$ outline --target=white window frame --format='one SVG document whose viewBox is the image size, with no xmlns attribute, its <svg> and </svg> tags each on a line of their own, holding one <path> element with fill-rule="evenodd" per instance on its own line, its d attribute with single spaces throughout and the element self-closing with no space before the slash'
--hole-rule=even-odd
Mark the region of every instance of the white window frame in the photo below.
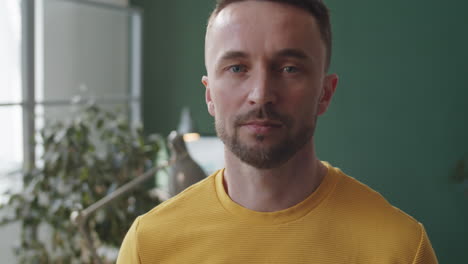
<svg viewBox="0 0 468 264">
<path fill-rule="evenodd" d="M 66 106 L 71 104 L 71 100 L 37 100 L 36 91 L 36 87 L 41 87 L 43 80 L 43 54 L 41 54 L 42 46 L 44 42 L 43 35 L 43 23 L 42 10 L 44 1 L 49 0 L 21 0 L 22 39 L 21 44 L 22 67 L 21 71 L 22 87 L 22 95 L 21 102 L 16 103 L 0 102 L 0 107 L 20 106 L 22 110 L 23 136 L 23 166 L 26 170 L 34 168 L 37 160 L 36 153 L 36 143 L 35 139 L 36 131 L 36 106 Z M 128 103 L 129 107 L 129 116 L 132 123 L 137 124 L 141 123 L 142 110 L 141 105 L 142 75 L 142 11 L 139 9 L 98 2 L 83 0 L 60 0 L 62 1 L 73 2 L 77 4 L 88 5 L 98 8 L 112 9 L 119 12 L 124 12 L 130 15 L 130 23 L 131 23 L 129 44 L 130 48 L 129 55 L 130 60 L 129 87 L 128 96 L 123 97 L 101 98 L 96 99 L 96 104 L 103 104 Z"/>
</svg>

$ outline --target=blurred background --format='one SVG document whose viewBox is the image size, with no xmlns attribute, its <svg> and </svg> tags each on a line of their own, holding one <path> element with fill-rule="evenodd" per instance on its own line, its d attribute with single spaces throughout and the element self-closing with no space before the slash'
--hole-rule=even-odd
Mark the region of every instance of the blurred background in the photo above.
<svg viewBox="0 0 468 264">
<path fill-rule="evenodd" d="M 339 73 L 340 79 L 335 97 L 327 113 L 320 118 L 316 134 L 317 153 L 320 157 L 378 191 L 392 203 L 424 224 L 440 263 L 468 263 L 468 162 L 468 65 L 467 2 L 453 0 L 443 1 L 427 0 L 403 1 L 364 0 L 350 1 L 325 0 L 331 11 L 334 40 L 331 72 Z M 50 120 L 67 120 L 74 114 L 72 98 L 90 98 L 103 109 L 119 108 L 130 124 L 142 124 L 144 135 L 156 133 L 165 137 L 178 126 L 181 111 L 186 105 L 190 108 L 199 133 L 204 137 L 214 137 L 213 120 L 206 110 L 201 76 L 205 74 L 203 49 L 206 22 L 215 0 L 181 1 L 125 0 L 99 0 L 91 1 L 69 0 L 2 0 L 0 4 L 0 160 L 0 192 L 23 188 L 22 177 L 9 172 L 22 168 L 41 166 L 44 147 L 38 134 Z M 15 263 L 15 257 L 10 248 L 20 241 L 20 223 L 0 227 L 0 254 L 4 263 Z M 1 195 L 0 203 L 6 203 L 8 197 Z"/>
</svg>

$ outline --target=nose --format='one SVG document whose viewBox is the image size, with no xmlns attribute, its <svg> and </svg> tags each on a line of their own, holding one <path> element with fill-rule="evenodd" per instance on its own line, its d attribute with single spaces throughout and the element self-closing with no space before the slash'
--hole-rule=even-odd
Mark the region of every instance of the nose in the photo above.
<svg viewBox="0 0 468 264">
<path fill-rule="evenodd" d="M 248 99 L 248 103 L 251 105 L 259 105 L 261 106 L 269 104 L 275 104 L 277 100 L 277 96 L 276 91 L 274 86 L 275 86 L 272 74 L 267 71 L 268 70 L 258 71 L 254 78 L 252 78 L 252 82 L 250 86 L 251 88 L 249 92 Z"/>
</svg>

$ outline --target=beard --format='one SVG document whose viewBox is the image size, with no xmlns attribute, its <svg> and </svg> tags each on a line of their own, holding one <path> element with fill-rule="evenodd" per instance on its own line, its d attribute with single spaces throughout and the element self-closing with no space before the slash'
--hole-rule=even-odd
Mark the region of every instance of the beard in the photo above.
<svg viewBox="0 0 468 264">
<path fill-rule="evenodd" d="M 302 125 L 294 134 L 291 129 L 294 125 L 294 120 L 289 116 L 280 114 L 270 105 L 266 105 L 260 108 L 252 110 L 245 114 L 242 114 L 236 117 L 233 124 L 233 134 L 229 134 L 226 129 L 226 125 L 223 121 L 215 119 L 215 123 L 216 131 L 218 136 L 229 150 L 242 161 L 258 169 L 270 169 L 279 167 L 290 159 L 305 145 L 310 141 L 314 133 L 317 116 L 314 116 L 314 121 L 311 126 L 299 124 Z M 241 140 L 239 134 L 239 130 L 244 123 L 255 119 L 260 119 L 264 120 L 277 121 L 281 122 L 285 131 L 285 135 L 276 142 L 268 146 L 250 146 Z M 263 142 L 266 136 L 261 134 L 256 134 L 254 140 L 257 142 Z"/>
</svg>

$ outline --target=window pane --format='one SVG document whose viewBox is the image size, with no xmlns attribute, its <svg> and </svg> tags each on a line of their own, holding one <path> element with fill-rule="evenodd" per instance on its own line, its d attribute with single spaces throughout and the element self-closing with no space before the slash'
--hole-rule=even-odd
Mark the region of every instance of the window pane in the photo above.
<svg viewBox="0 0 468 264">
<path fill-rule="evenodd" d="M 21 17 L 20 0 L 2 0 L 0 3 L 0 103 L 4 103 L 21 102 Z"/>
<path fill-rule="evenodd" d="M 10 106 L 6 107 L 0 107 L 0 123 L 5 124 L 0 131 L 0 203 L 2 203 L 4 198 L 1 194 L 7 189 L 11 189 L 14 182 L 15 177 L 7 175 L 12 171 L 17 170 L 21 167 L 23 160 L 23 143 L 22 139 L 23 135 L 22 128 L 22 111 L 20 106 Z"/>
<path fill-rule="evenodd" d="M 38 100 L 60 100 L 69 99 L 85 90 L 87 95 L 99 98 L 123 97 L 128 96 L 129 78 L 129 47 L 130 13 L 122 9 L 114 9 L 72 1 L 46 0 L 44 4 L 43 16 L 44 52 L 44 88 L 37 92 Z"/>
</svg>

